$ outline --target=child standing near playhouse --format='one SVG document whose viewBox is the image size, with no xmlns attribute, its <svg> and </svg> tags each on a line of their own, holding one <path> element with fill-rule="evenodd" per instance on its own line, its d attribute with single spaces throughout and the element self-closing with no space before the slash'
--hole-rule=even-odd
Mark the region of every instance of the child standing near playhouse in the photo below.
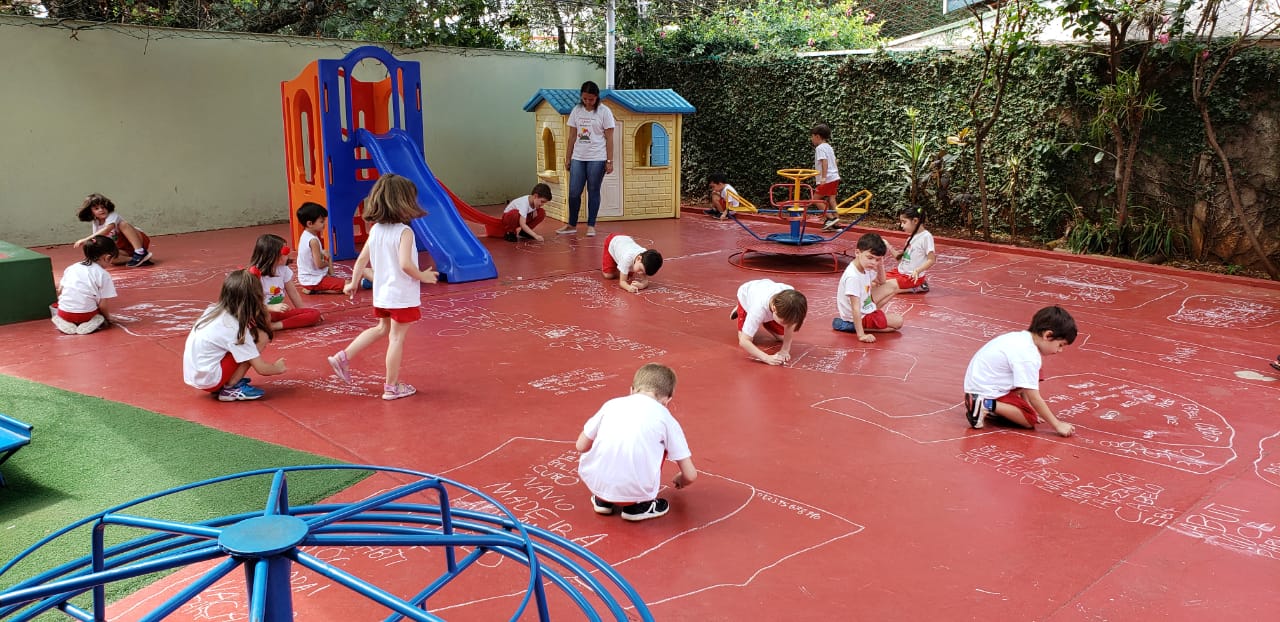
<svg viewBox="0 0 1280 622">
<path fill-rule="evenodd" d="M 272 330 L 280 330 L 311 326 L 319 323 L 323 318 L 318 310 L 306 306 L 293 282 L 293 272 L 287 264 L 291 250 L 286 244 L 284 239 L 274 234 L 264 234 L 257 239 L 250 263 L 250 271 L 260 277 L 263 289 L 264 300 L 270 315 L 270 326 Z"/>
<path fill-rule="evenodd" d="M 533 230 L 545 219 L 545 211 L 542 206 L 553 198 L 549 185 L 543 183 L 539 183 L 534 186 L 529 194 L 513 200 L 505 207 L 501 220 L 504 232 L 504 239 L 511 242 L 516 242 L 520 237 L 531 238 L 541 242 L 545 239 L 538 234 Z"/>
<path fill-rule="evenodd" d="M 621 505 L 621 518 L 630 521 L 640 521 L 666 515 L 670 502 L 657 496 L 661 486 L 663 458 L 676 462 L 680 471 L 671 482 L 678 490 L 693 483 L 698 475 L 682 428 L 667 408 L 674 391 L 676 380 L 675 372 L 662 364 L 648 363 L 636 371 L 629 396 L 609 400 L 588 420 L 576 442 L 576 449 L 583 454 L 579 461 L 579 475 L 590 491 L 592 507 L 597 514 L 610 515 Z"/>
<path fill-rule="evenodd" d="M 837 202 L 836 197 L 840 179 L 834 150 L 830 144 L 831 130 L 827 124 L 819 123 L 811 129 L 811 143 L 815 146 L 814 167 L 818 172 L 815 182 L 816 186 L 813 193 L 813 198 L 817 200 L 824 200 L 824 230 L 832 229 L 838 225 L 839 221 L 836 209 Z"/>
<path fill-rule="evenodd" d="M 1038 390 L 1043 355 L 1057 354 L 1074 341 L 1077 331 L 1075 321 L 1066 310 L 1058 306 L 1041 308 L 1033 317 L 1027 330 L 1003 334 L 991 340 L 975 353 L 966 370 L 964 380 L 966 416 L 972 428 L 982 428 L 987 417 L 1000 417 L 1018 426 L 1033 429 L 1041 417 L 1048 422 L 1060 436 L 1067 437 L 1074 433 L 1073 425 L 1057 419 Z"/>
<path fill-rule="evenodd" d="M 649 285 L 648 277 L 655 275 L 663 265 L 663 258 L 657 250 L 646 249 L 638 244 L 629 235 L 611 234 L 605 239 L 605 248 L 602 259 L 602 275 L 607 279 L 618 279 L 621 287 L 628 292 L 637 293 Z"/>
<path fill-rule="evenodd" d="M 217 304 L 209 307 L 195 324 L 186 340 L 183 356 L 183 372 L 185 384 L 216 395 L 217 399 L 224 402 L 254 400 L 263 397 L 265 391 L 251 385 L 246 375 L 251 368 L 264 376 L 280 374 L 286 371 L 284 358 L 268 364 L 261 356 L 261 351 L 274 336 L 263 299 L 260 279 L 248 269 L 233 271 L 225 278 Z"/>
<path fill-rule="evenodd" d="M 298 208 L 295 215 L 298 222 L 304 229 L 298 241 L 297 281 L 303 294 L 337 294 L 342 293 L 346 281 L 333 275 L 332 259 L 321 241 L 327 226 L 328 211 L 324 207 L 313 202 L 306 202 Z M 366 269 L 362 285 L 367 281 L 371 285 L 373 271 Z"/>
<path fill-rule="evenodd" d="M 711 208 L 705 211 L 707 215 L 721 219 L 727 218 L 731 207 L 737 207 L 741 204 L 736 197 L 737 191 L 727 183 L 727 175 L 717 172 L 710 175 L 709 180 L 711 191 Z"/>
<path fill-rule="evenodd" d="M 807 313 L 807 298 L 789 285 L 766 279 L 745 282 L 737 291 L 737 306 L 729 317 L 737 321 L 739 345 L 753 357 L 770 365 L 782 365 L 790 360 L 790 348 L 794 335 L 802 326 Z M 778 354 L 769 355 L 754 344 L 754 338 L 762 326 L 776 339 L 780 339 L 782 344 Z"/>
<path fill-rule="evenodd" d="M 346 295 L 355 295 L 358 276 L 366 266 L 371 264 L 374 270 L 373 305 L 378 324 L 362 332 L 346 348 L 327 358 L 331 367 L 344 382 L 351 383 L 349 363 L 357 354 L 378 339 L 387 336 L 386 375 L 382 400 L 395 400 L 413 395 L 417 391 L 413 386 L 399 381 L 399 370 L 404 344 L 410 325 L 421 317 L 420 306 L 421 302 L 420 283 L 436 283 L 439 275 L 432 269 L 420 270 L 417 264 L 416 240 L 413 232 L 406 224 L 426 213 L 418 204 L 416 187 L 409 179 L 393 174 L 384 174 L 374 185 L 366 202 L 364 220 L 373 223 L 367 240 L 356 262 L 352 279 L 344 288 Z"/>
<path fill-rule="evenodd" d="M 839 281 L 836 303 L 840 315 L 832 320 L 832 328 L 837 331 L 856 333 L 860 342 L 873 343 L 876 339 L 872 332 L 889 332 L 899 330 L 903 324 L 903 316 L 898 314 L 888 314 L 882 309 L 898 291 L 896 282 L 885 279 L 883 259 L 887 252 L 887 245 L 877 233 L 866 233 L 859 238 L 854 258 L 846 268 Z"/>
<path fill-rule="evenodd" d="M 80 221 L 91 223 L 91 234 L 75 242 L 74 247 L 78 248 L 85 244 L 94 236 L 101 235 L 114 241 L 121 252 L 128 256 L 126 265 L 131 268 L 149 264 L 152 256 L 149 250 L 151 240 L 146 234 L 121 218 L 115 211 L 115 205 L 111 200 L 100 194 L 94 193 L 87 196 L 77 214 Z"/>
<path fill-rule="evenodd" d="M 90 334 L 111 321 L 107 299 L 117 296 L 112 278 L 105 268 L 119 253 L 116 242 L 104 236 L 92 236 L 81 245 L 85 259 L 66 268 L 58 285 L 56 311 L 52 317 L 53 324 L 64 334 Z"/>
<path fill-rule="evenodd" d="M 925 220 L 923 209 L 915 205 L 910 205 L 900 211 L 898 217 L 902 230 L 908 232 L 909 236 L 902 251 L 894 254 L 899 264 L 894 268 L 886 273 L 886 278 L 896 284 L 899 291 L 910 293 L 928 293 L 929 286 L 925 278 L 925 272 L 936 263 L 936 253 L 932 234 L 924 228 Z"/>
</svg>

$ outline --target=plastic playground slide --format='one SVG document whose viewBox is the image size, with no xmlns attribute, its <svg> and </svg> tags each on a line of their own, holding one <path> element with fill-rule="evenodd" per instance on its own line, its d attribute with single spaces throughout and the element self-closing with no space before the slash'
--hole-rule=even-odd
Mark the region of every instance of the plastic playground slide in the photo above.
<svg viewBox="0 0 1280 622">
<path fill-rule="evenodd" d="M 491 256 L 462 219 L 455 206 L 453 196 L 436 180 L 419 148 L 409 135 L 402 130 L 395 129 L 383 134 L 373 134 L 364 129 L 358 129 L 356 135 L 358 144 L 367 149 L 377 169 L 383 173 L 393 173 L 408 178 L 417 186 L 419 202 L 428 214 L 409 223 L 416 236 L 419 250 L 429 252 L 435 262 L 435 268 L 446 282 L 456 283 L 496 278 L 497 270 Z"/>
</svg>

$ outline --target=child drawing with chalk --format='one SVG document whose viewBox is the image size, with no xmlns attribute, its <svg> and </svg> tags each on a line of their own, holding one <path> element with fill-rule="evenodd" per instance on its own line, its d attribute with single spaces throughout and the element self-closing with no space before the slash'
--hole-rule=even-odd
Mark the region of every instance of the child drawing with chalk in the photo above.
<svg viewBox="0 0 1280 622">
<path fill-rule="evenodd" d="M 634 241 L 632 237 L 614 233 L 605 238 L 605 246 L 602 259 L 602 276 L 607 279 L 618 279 L 620 287 L 629 292 L 637 293 L 649 285 L 648 277 L 655 275 L 663 265 L 663 257 L 657 250 L 644 248 Z"/>
<path fill-rule="evenodd" d="M 119 251 L 115 241 L 103 236 L 92 236 L 81 246 L 85 259 L 66 268 L 57 288 L 57 300 L 54 304 L 53 324 L 64 334 L 86 335 L 98 330 L 111 322 L 108 299 L 116 297 L 117 293 L 112 278 L 105 268 L 118 256 Z"/>
<path fill-rule="evenodd" d="M 770 365 L 781 365 L 791 360 L 790 349 L 794 335 L 802 326 L 807 313 L 807 298 L 789 285 L 766 279 L 745 282 L 737 291 L 737 306 L 729 318 L 737 321 L 739 345 L 751 356 Z M 755 345 L 754 339 L 762 326 L 774 339 L 783 342 L 777 354 L 768 354 Z"/>
<path fill-rule="evenodd" d="M 982 428 L 987 418 L 998 417 L 1020 427 L 1034 429 L 1040 418 L 1049 423 L 1060 436 L 1069 437 L 1075 432 L 1072 425 L 1057 418 L 1039 392 L 1042 357 L 1059 353 L 1077 337 L 1077 329 L 1074 319 L 1066 310 L 1058 306 L 1041 308 L 1033 317 L 1028 329 L 997 336 L 977 351 L 969 363 L 964 378 L 966 416 L 971 427 Z"/>
<path fill-rule="evenodd" d="M 346 294 L 353 297 L 365 267 L 371 265 L 374 271 L 373 292 L 373 314 L 378 324 L 362 332 L 346 348 L 327 358 L 335 374 L 345 382 L 352 383 L 349 369 L 350 361 L 361 351 L 384 336 L 389 339 L 385 359 L 386 373 L 382 400 L 395 400 L 414 395 L 416 388 L 399 380 L 399 370 L 406 338 L 411 324 L 421 318 L 420 306 L 421 300 L 420 283 L 437 283 L 438 273 L 430 268 L 423 270 L 418 267 L 416 238 L 406 223 L 426 214 L 418 203 L 416 186 L 407 178 L 393 174 L 384 174 L 375 183 L 365 204 L 364 219 L 373 224 L 369 231 L 368 239 L 355 263 L 351 280 L 343 289 Z"/>
<path fill-rule="evenodd" d="M 261 280 L 247 269 L 232 272 L 224 279 L 218 302 L 206 310 L 189 333 L 184 347 L 183 362 L 184 381 L 190 386 L 216 395 L 217 399 L 224 402 L 254 400 L 263 397 L 265 391 L 251 385 L 246 375 L 251 368 L 264 376 L 285 373 L 286 367 L 283 357 L 271 364 L 261 357 L 261 352 L 274 335 L 263 299 Z"/>
<path fill-rule="evenodd" d="M 596 514 L 611 515 L 617 510 L 625 521 L 640 521 L 664 516 L 669 510 L 669 500 L 658 497 L 661 486 L 663 460 L 672 460 L 680 469 L 671 482 L 675 488 L 682 489 L 692 484 L 698 476 L 684 432 L 667 407 L 674 393 L 676 375 L 672 369 L 661 364 L 649 363 L 641 367 L 634 376 L 630 395 L 609 400 L 588 420 L 576 442 L 576 449 L 583 454 L 579 461 L 579 476 L 591 492 L 591 504 Z"/>
</svg>

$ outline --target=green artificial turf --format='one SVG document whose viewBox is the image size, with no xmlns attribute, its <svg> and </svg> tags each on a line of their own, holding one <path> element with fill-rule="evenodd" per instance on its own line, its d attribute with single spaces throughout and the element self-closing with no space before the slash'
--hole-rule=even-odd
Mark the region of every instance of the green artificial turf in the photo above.
<svg viewBox="0 0 1280 622">
<path fill-rule="evenodd" d="M 145 495 L 213 477 L 263 468 L 307 464 L 341 464 L 332 459 L 258 441 L 122 404 L 0 375 L 0 412 L 34 426 L 33 441 L 0 467 L 7 485 L 0 488 L 0 566 L 43 537 L 82 518 Z M 131 508 L 125 513 L 183 521 L 201 521 L 220 516 L 263 509 L 271 477 L 259 476 L 219 484 Z M 35 574 L 90 553 L 89 531 L 83 527 L 56 540 L 0 577 L 1 590 Z M 289 474 L 288 487 L 290 505 L 314 503 L 344 489 L 369 474 L 364 471 L 325 471 Z M 131 528 L 115 527 L 107 529 L 108 544 L 151 534 Z M 112 584 L 109 595 L 117 599 L 156 577 Z"/>
</svg>

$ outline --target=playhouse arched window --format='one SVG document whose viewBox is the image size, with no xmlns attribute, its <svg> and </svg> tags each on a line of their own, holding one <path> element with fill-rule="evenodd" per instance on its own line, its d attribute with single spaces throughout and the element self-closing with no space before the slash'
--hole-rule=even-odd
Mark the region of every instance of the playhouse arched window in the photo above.
<svg viewBox="0 0 1280 622">
<path fill-rule="evenodd" d="M 670 143 L 667 132 L 661 124 L 656 122 L 646 122 L 637 129 L 635 136 L 635 150 L 638 167 L 665 167 L 670 165 Z"/>
<path fill-rule="evenodd" d="M 541 135 L 543 157 L 542 164 L 542 170 L 544 174 L 553 174 L 558 168 L 558 157 L 556 151 L 556 145 L 555 136 L 550 127 L 544 124 Z"/>
</svg>

